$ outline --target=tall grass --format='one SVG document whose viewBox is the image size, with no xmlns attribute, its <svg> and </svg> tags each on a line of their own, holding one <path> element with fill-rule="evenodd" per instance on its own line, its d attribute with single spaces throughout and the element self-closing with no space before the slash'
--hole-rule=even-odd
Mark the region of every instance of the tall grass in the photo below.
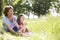
<svg viewBox="0 0 60 40">
<path fill-rule="evenodd" d="M 15 36 L 9 33 L 2 32 L 5 34 L 2 35 L 1 33 L 0 36 L 1 34 L 0 39 L 3 40 L 1 39 L 5 40 L 3 39 L 10 40 L 60 40 L 60 17 L 48 17 L 48 16 L 44 18 L 34 19 L 27 19 L 25 20 L 27 24 L 27 28 L 33 33 L 35 34 L 33 37 L 33 35 L 29 37 L 21 36 L 16 36 L 15 34 Z M 1 18 L 0 23 L 0 29 L 2 25 L 1 26 L 2 20 Z M 1 31 L 2 31 L 2 30 L 1 29 Z"/>
</svg>

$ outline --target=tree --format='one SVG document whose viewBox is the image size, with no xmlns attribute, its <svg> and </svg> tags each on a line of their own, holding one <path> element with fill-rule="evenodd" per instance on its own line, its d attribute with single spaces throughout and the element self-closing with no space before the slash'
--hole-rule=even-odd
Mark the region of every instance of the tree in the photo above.
<svg viewBox="0 0 60 40">
<path fill-rule="evenodd" d="M 36 14 L 39 18 L 40 16 L 41 15 L 45 15 L 49 8 L 50 8 L 51 4 L 50 5 L 51 0 L 35 0 L 35 3 L 33 5 L 33 11 L 35 12 L 35 16 Z"/>
<path fill-rule="evenodd" d="M 18 14 L 21 13 L 22 10 L 23 12 L 22 7 L 24 6 L 21 5 L 22 1 L 23 0 L 5 0 L 6 5 L 10 5 L 13 6 L 14 10 L 14 13 Z"/>
<path fill-rule="evenodd" d="M 2 14 L 2 2 L 3 4 L 2 0 L 0 0 L 0 17 Z"/>
<path fill-rule="evenodd" d="M 4 0 L 0 0 L 0 17 L 2 15 L 2 11 L 4 6 Z"/>
<path fill-rule="evenodd" d="M 9 5 L 13 6 L 13 4 L 14 0 L 5 0 L 5 5 Z"/>
<path fill-rule="evenodd" d="M 32 5 L 28 2 L 30 1 L 26 1 L 23 5 L 25 7 L 22 7 L 26 9 L 23 11 L 27 11 L 25 13 L 28 17 L 29 18 L 30 13 L 32 10 L 32 6 L 29 5 Z"/>
<path fill-rule="evenodd" d="M 16 13 L 17 11 L 17 15 L 21 13 L 27 14 L 27 11 L 28 13 L 31 9 L 32 10 L 30 6 L 28 5 L 30 5 L 28 1 L 25 1 L 25 2 L 21 0 L 18 2 L 17 3 L 14 7 Z M 29 13 L 28 14 L 29 17 Z M 23 4 L 23 2 L 24 2 L 24 3 Z"/>
<path fill-rule="evenodd" d="M 14 10 L 17 15 L 21 13 L 22 11 L 23 13 L 23 6 L 21 5 L 22 1 L 23 0 L 19 0 L 16 5 L 12 6 L 14 7 Z"/>
</svg>

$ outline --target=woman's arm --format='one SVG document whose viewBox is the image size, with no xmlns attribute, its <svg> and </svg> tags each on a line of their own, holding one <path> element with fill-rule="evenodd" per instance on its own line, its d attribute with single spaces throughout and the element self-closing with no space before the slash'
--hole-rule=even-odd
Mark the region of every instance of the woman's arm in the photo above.
<svg viewBox="0 0 60 40">
<path fill-rule="evenodd" d="M 19 27 L 17 22 L 17 18 L 18 17 L 14 16 L 13 17 L 14 26 Z"/>
<path fill-rule="evenodd" d="M 16 22 L 14 22 L 14 27 L 15 25 L 18 29 L 19 27 L 17 22 Z"/>
<path fill-rule="evenodd" d="M 6 23 L 3 24 L 7 27 L 8 30 L 9 28 L 10 32 L 15 33 L 17 33 Z"/>
</svg>

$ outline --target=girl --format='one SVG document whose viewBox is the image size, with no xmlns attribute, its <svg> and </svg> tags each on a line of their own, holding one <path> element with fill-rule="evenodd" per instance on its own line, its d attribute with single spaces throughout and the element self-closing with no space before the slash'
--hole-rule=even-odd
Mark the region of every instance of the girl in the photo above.
<svg viewBox="0 0 60 40">
<path fill-rule="evenodd" d="M 25 23 L 24 22 L 24 15 L 23 14 L 19 14 L 17 18 L 17 22 L 19 26 L 19 28 L 22 34 L 23 33 L 28 33 L 29 32 L 27 28 Z"/>
</svg>

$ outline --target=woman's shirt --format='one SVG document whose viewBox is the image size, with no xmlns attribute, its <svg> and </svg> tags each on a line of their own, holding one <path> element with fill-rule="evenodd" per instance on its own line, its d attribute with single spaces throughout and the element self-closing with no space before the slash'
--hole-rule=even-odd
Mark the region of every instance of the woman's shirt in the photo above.
<svg viewBox="0 0 60 40">
<path fill-rule="evenodd" d="M 5 16 L 2 21 L 2 27 L 5 31 L 9 31 L 5 25 L 3 24 L 7 23 L 12 29 L 14 26 L 14 22 L 16 22 L 16 17 L 14 16 L 12 16 L 13 20 L 11 23 L 8 18 Z"/>
</svg>

